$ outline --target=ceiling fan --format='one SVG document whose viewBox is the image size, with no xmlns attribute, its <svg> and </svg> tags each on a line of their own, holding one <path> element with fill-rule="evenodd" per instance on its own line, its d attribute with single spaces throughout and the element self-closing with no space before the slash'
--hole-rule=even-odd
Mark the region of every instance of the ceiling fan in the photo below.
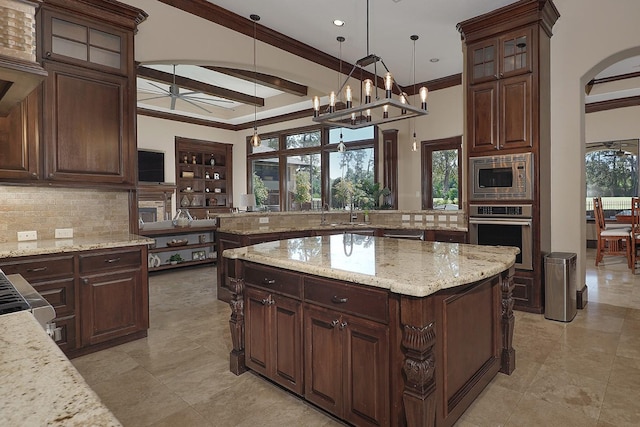
<svg viewBox="0 0 640 427">
<path fill-rule="evenodd" d="M 139 90 L 148 92 L 155 95 L 147 98 L 137 99 L 141 102 L 170 97 L 170 108 L 173 112 L 176 108 L 176 102 L 179 100 L 187 103 L 210 114 L 213 112 L 199 104 L 215 107 L 233 110 L 233 108 L 223 106 L 218 104 L 233 103 L 233 101 L 217 98 L 198 91 L 181 91 L 180 86 L 176 84 L 176 64 L 173 65 L 172 83 L 166 88 L 161 85 L 151 81 L 145 81 L 148 85 L 152 86 L 155 90 Z"/>
<path fill-rule="evenodd" d="M 614 151 L 615 143 L 612 141 L 608 142 L 604 142 L 603 145 L 608 149 L 612 151 L 611 153 L 607 154 L 608 156 L 612 157 L 616 157 L 623 158 L 629 156 L 634 154 L 630 152 L 622 149 L 622 144 L 621 140 L 618 144 L 618 149 Z"/>
</svg>

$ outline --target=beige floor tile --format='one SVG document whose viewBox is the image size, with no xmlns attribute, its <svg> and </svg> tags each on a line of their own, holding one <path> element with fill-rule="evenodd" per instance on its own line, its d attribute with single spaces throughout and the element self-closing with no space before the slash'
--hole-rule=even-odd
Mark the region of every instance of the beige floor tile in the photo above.
<svg viewBox="0 0 640 427">
<path fill-rule="evenodd" d="M 73 359 L 73 364 L 90 386 L 118 375 L 124 374 L 139 367 L 139 364 L 127 354 L 121 351 L 116 348 L 112 348 L 96 353 L 91 354 Z"/>
<path fill-rule="evenodd" d="M 505 427 L 589 427 L 596 426 L 597 420 L 582 413 L 569 410 L 563 405 L 541 399 L 532 395 L 525 395 L 515 407 L 508 422 L 506 423 Z"/>
<path fill-rule="evenodd" d="M 148 425 L 151 427 L 216 427 L 216 424 L 208 422 L 196 411 L 193 408 L 189 407 L 172 414 L 160 420 Z"/>
<path fill-rule="evenodd" d="M 640 384 L 636 384 L 636 386 L 632 388 L 619 387 L 615 386 L 608 387 L 603 404 L 601 413 L 600 420 L 607 422 L 618 427 L 637 427 L 640 419 L 640 405 L 638 401 L 639 396 Z"/>
<path fill-rule="evenodd" d="M 523 396 L 523 392 L 517 392 L 492 382 L 483 390 L 481 394 L 464 413 L 460 419 L 472 425 L 485 426 L 505 426 L 510 417 L 512 410 L 518 403 Z M 496 406 L 495 402 L 502 402 Z M 502 375 L 498 374 L 499 378 Z"/>
</svg>

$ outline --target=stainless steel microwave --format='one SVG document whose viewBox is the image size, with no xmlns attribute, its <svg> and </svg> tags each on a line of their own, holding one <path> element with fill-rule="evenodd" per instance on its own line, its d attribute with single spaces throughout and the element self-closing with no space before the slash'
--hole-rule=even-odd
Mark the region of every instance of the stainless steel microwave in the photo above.
<svg viewBox="0 0 640 427">
<path fill-rule="evenodd" d="M 469 158 L 469 186 L 470 190 L 469 201 L 500 200 L 533 200 L 533 153 L 520 153 Z"/>
</svg>

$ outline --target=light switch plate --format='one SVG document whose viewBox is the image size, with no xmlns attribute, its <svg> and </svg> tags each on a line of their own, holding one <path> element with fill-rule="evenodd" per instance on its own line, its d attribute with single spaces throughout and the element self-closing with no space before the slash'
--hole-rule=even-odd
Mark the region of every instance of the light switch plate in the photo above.
<svg viewBox="0 0 640 427">
<path fill-rule="evenodd" d="M 61 238 L 65 239 L 69 239 L 73 238 L 73 228 L 62 228 L 58 229 L 55 229 L 55 238 L 57 239 L 61 239 Z"/>
<path fill-rule="evenodd" d="M 17 232 L 17 239 L 19 242 L 22 241 L 28 241 L 37 240 L 37 231 L 33 230 L 35 231 L 21 231 Z"/>
</svg>

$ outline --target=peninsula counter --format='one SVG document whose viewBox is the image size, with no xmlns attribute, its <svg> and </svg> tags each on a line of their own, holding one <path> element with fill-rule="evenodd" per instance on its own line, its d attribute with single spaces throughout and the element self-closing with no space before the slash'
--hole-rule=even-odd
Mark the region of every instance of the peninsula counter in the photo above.
<svg viewBox="0 0 640 427">
<path fill-rule="evenodd" d="M 346 233 L 275 241 L 225 251 L 226 283 L 232 292 L 230 325 L 233 347 L 230 357 L 230 370 L 238 375 L 250 368 L 338 417 L 356 425 L 427 426 L 451 426 L 498 372 L 509 374 L 515 369 L 515 353 L 512 344 L 514 322 L 512 297 L 514 264 L 518 248 L 403 240 Z"/>
</svg>

